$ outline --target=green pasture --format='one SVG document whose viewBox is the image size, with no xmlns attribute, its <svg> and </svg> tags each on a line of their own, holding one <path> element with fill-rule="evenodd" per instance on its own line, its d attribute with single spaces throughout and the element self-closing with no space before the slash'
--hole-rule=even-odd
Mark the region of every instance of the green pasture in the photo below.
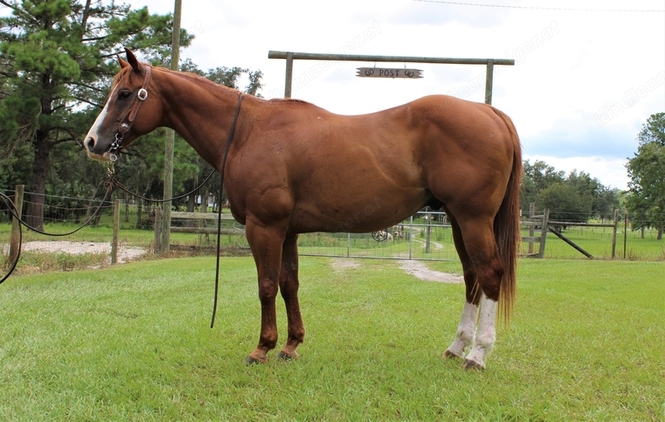
<svg viewBox="0 0 665 422">
<path fill-rule="evenodd" d="M 259 307 L 253 260 L 247 257 L 223 258 L 219 309 L 215 328 L 209 329 L 214 277 L 214 257 L 142 261 L 94 270 L 59 272 L 11 277 L 0 289 L 0 419 L 11 421 L 67 420 L 202 420 L 265 421 L 348 420 L 614 420 L 657 421 L 665 419 L 665 305 L 664 262 L 521 259 L 519 266 L 518 300 L 511 326 L 499 329 L 497 345 L 485 371 L 463 371 L 460 361 L 440 359 L 453 337 L 463 305 L 463 285 L 421 281 L 399 269 L 399 261 L 355 260 L 356 266 L 340 265 L 336 259 L 301 257 L 301 304 L 307 330 L 306 342 L 299 348 L 301 359 L 286 363 L 272 358 L 266 365 L 245 366 L 244 359 L 258 341 Z M 457 262 L 429 262 L 430 269 L 459 273 Z M 279 331 L 285 337 L 285 316 L 280 298 Z"/>
</svg>

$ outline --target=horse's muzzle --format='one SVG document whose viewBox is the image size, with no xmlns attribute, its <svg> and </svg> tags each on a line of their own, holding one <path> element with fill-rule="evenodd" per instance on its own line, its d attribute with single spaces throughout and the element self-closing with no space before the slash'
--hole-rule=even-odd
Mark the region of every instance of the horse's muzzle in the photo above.
<svg viewBox="0 0 665 422">
<path fill-rule="evenodd" d="M 108 151 L 103 151 L 105 152 L 99 153 L 94 151 L 96 141 L 93 137 L 89 137 L 84 141 L 83 145 L 86 151 L 89 158 L 100 161 L 110 161 L 112 160 Z"/>
</svg>

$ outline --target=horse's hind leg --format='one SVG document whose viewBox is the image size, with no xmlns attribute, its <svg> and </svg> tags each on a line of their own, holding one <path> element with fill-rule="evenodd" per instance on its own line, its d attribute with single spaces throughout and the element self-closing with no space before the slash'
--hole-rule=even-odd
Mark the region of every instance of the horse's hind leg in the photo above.
<svg viewBox="0 0 665 422">
<path fill-rule="evenodd" d="M 475 335 L 472 348 L 464 362 L 464 368 L 484 368 L 486 358 L 492 350 L 495 340 L 495 322 L 501 282 L 504 274 L 504 269 L 495 240 L 491 221 L 475 219 L 465 221 L 459 225 L 459 233 L 456 239 L 463 238 L 456 241 L 456 246 L 463 246 L 463 250 L 460 254 L 465 272 L 465 281 L 467 288 L 467 300 L 460 325 L 462 335 L 458 329 L 458 336 L 449 349 L 451 355 L 462 356 L 464 348 L 460 345 L 468 346 L 469 332 L 474 327 Z"/>
<path fill-rule="evenodd" d="M 444 357 L 451 358 L 463 358 L 465 355 L 465 350 L 473 345 L 475 337 L 476 325 L 479 305 L 478 294 L 478 290 L 476 286 L 476 274 L 470 262 L 470 259 L 466 251 L 459 226 L 453 216 L 448 212 L 451 223 L 454 243 L 462 264 L 464 279 L 466 287 L 466 299 L 460 322 L 457 329 L 455 339 L 445 352 Z"/>
<path fill-rule="evenodd" d="M 281 270 L 279 281 L 281 294 L 285 302 L 287 314 L 288 326 L 288 338 L 286 343 L 279 353 L 279 358 L 284 359 L 298 358 L 296 350 L 299 344 L 303 342 L 305 332 L 300 311 L 298 296 L 299 281 L 298 278 L 298 262 L 297 235 L 290 235 L 285 239 L 283 247 Z"/>
</svg>

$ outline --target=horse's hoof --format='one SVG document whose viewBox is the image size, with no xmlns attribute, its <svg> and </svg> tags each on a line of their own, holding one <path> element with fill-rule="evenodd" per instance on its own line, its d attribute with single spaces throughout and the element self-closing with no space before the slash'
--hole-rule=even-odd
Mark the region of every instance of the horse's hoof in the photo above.
<svg viewBox="0 0 665 422">
<path fill-rule="evenodd" d="M 458 359 L 464 357 L 459 355 L 458 355 L 453 352 L 449 350 L 446 350 L 443 356 L 444 359 Z"/>
<path fill-rule="evenodd" d="M 484 370 L 485 366 L 484 365 L 472 360 L 466 359 L 465 359 L 463 364 L 463 368 L 466 370 Z"/>
<path fill-rule="evenodd" d="M 297 354 L 295 355 L 289 354 L 283 351 L 280 351 L 278 355 L 278 359 L 283 361 L 287 361 L 299 359 Z"/>
<path fill-rule="evenodd" d="M 259 359 L 255 358 L 250 355 L 250 356 L 247 357 L 245 363 L 248 365 L 260 364 L 268 362 L 267 361 L 267 359 Z"/>
</svg>

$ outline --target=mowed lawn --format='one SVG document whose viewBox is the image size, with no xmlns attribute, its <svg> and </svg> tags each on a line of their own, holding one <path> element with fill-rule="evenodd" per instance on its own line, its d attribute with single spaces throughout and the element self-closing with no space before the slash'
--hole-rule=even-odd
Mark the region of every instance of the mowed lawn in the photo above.
<svg viewBox="0 0 665 422">
<path fill-rule="evenodd" d="M 485 371 L 464 371 L 459 360 L 442 360 L 442 354 L 454 336 L 463 304 L 463 285 L 421 281 L 401 270 L 397 261 L 356 260 L 353 267 L 328 258 L 301 258 L 301 304 L 307 330 L 299 361 L 281 362 L 273 351 L 269 364 L 246 366 L 244 360 L 259 338 L 259 309 L 254 264 L 250 258 L 223 258 L 219 308 L 215 328 L 209 329 L 214 279 L 214 257 L 145 261 L 94 270 L 12 277 L 0 287 L 0 420 L 17 421 L 62 420 L 229 420 L 233 421 L 444 420 L 611 420 L 659 421 L 665 419 L 665 262 L 645 262 L 566 260 L 520 260 L 517 308 L 509 328 L 499 328 L 498 341 Z M 459 263 L 429 263 L 430 269 L 460 273 Z M 286 336 L 284 307 L 279 297 L 280 346 Z"/>
</svg>

